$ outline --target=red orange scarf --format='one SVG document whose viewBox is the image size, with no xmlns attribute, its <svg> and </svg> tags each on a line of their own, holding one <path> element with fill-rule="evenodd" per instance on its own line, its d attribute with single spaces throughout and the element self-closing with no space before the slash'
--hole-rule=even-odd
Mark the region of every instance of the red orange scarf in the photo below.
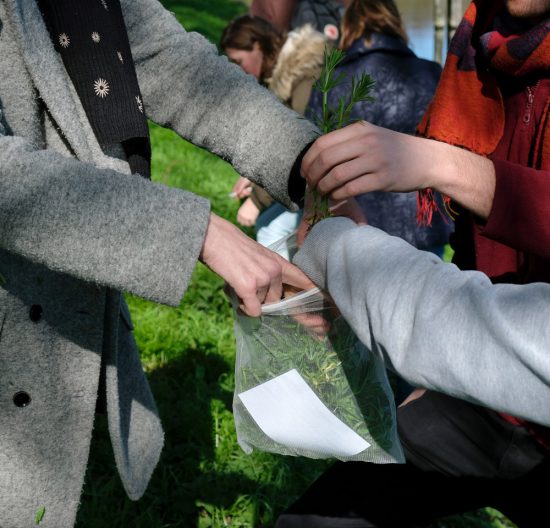
<svg viewBox="0 0 550 528">
<path fill-rule="evenodd" d="M 494 72 L 499 72 L 518 77 L 550 70 L 550 18 L 533 26 L 510 16 L 504 8 L 504 1 L 474 0 L 470 5 L 450 44 L 448 55 L 436 93 L 417 129 L 419 135 L 459 146 L 481 155 L 488 156 L 496 149 L 504 130 L 504 105 Z M 550 169 L 550 127 L 546 125 L 549 114 L 549 107 L 547 103 L 544 114 L 544 126 L 539 127 L 537 168 Z M 418 193 L 418 222 L 429 226 L 434 211 L 438 210 L 433 191 L 426 189 Z M 444 201 L 448 208 L 450 199 L 445 196 Z"/>
</svg>

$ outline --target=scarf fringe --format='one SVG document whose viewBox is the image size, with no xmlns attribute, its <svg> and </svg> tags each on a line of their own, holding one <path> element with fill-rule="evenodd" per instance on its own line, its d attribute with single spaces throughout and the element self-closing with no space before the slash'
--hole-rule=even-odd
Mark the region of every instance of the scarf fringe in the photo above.
<svg viewBox="0 0 550 528">
<path fill-rule="evenodd" d="M 417 191 L 417 216 L 416 218 L 417 224 L 423 227 L 430 227 L 432 223 L 433 215 L 435 212 L 439 213 L 441 217 L 447 225 L 449 221 L 454 221 L 458 213 L 451 207 L 451 198 L 448 196 L 443 196 L 443 210 L 439 205 L 436 199 L 436 193 L 430 188 Z"/>
</svg>

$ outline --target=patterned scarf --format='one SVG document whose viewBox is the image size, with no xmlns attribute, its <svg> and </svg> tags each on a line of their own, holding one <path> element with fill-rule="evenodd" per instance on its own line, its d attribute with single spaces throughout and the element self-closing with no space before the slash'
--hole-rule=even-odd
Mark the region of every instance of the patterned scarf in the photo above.
<svg viewBox="0 0 550 528">
<path fill-rule="evenodd" d="M 502 96 L 498 87 L 496 74 L 504 74 L 516 77 L 537 75 L 550 69 L 550 18 L 534 26 L 511 16 L 504 8 L 504 1 L 474 0 L 470 5 L 450 44 L 449 52 L 436 93 L 417 130 L 419 135 L 461 147 L 486 157 L 494 152 L 503 134 L 505 117 Z M 537 168 L 550 170 L 550 127 L 546 126 L 549 114 L 548 103 L 544 112 L 543 121 L 536 143 L 537 158 L 535 162 Z M 420 224 L 430 225 L 433 213 L 438 209 L 433 190 L 427 189 L 418 193 L 418 220 Z M 450 197 L 444 197 L 445 207 L 450 210 Z"/>
<path fill-rule="evenodd" d="M 146 178 L 150 177 L 150 144 L 148 127 L 127 33 L 119 0 L 37 0 L 56 51 L 60 54 L 66 70 L 74 85 L 98 142 L 103 146 L 119 144 L 124 148 L 132 173 L 137 173 Z"/>
</svg>

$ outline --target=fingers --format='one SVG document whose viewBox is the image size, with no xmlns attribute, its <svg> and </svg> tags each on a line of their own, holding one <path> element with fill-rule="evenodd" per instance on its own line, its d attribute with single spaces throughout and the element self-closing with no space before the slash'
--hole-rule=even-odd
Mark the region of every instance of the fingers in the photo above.
<svg viewBox="0 0 550 528">
<path fill-rule="evenodd" d="M 364 152 L 366 142 L 372 129 L 377 127 L 365 122 L 359 122 L 339 130 L 332 132 L 321 137 L 316 141 L 304 156 L 301 167 L 302 174 L 306 179 L 311 187 L 315 187 L 328 171 L 337 165 L 355 158 Z"/>
<path fill-rule="evenodd" d="M 252 317 L 256 317 L 261 315 L 261 305 L 265 303 L 272 303 L 279 302 L 283 296 L 283 285 L 289 285 L 297 291 L 301 291 L 315 287 L 315 285 L 301 270 L 284 259 L 266 249 L 275 258 L 263 267 L 264 275 L 256 275 L 256 281 L 254 284 L 250 283 L 236 287 L 235 291 L 237 295 L 242 301 L 240 306 L 243 312 Z"/>
<path fill-rule="evenodd" d="M 242 213 L 238 212 L 237 217 L 237 222 L 244 227 L 250 227 L 254 225 L 255 223 L 255 219 L 249 217 Z"/>
<path fill-rule="evenodd" d="M 365 145 L 360 141 L 355 140 L 353 141 L 340 143 L 327 148 L 312 162 L 308 178 L 316 182 L 316 188 L 323 195 L 328 194 L 345 184 L 352 179 L 368 172 L 368 167 L 364 166 L 369 160 L 369 152 Z"/>
<path fill-rule="evenodd" d="M 203 263 L 224 279 L 233 289 L 240 300 L 241 308 L 247 315 L 255 317 L 261 315 L 261 305 L 266 302 L 270 303 L 281 301 L 283 289 L 283 282 L 300 289 L 308 289 L 315 286 L 302 271 L 277 254 L 262 246 L 245 235 L 234 225 L 212 213 L 210 219 L 200 257 Z"/>
<path fill-rule="evenodd" d="M 282 280 L 284 284 L 287 284 L 301 290 L 309 289 L 315 287 L 315 284 L 309 279 L 305 273 L 296 266 L 292 264 L 284 259 L 282 259 Z"/>
<path fill-rule="evenodd" d="M 279 262 L 275 258 L 264 263 L 263 272 L 256 273 L 253 279 L 234 290 L 241 300 L 241 309 L 248 315 L 252 317 L 257 317 L 261 315 L 261 306 L 265 303 L 272 303 L 280 301 L 282 297 L 283 289 L 281 268 Z"/>
<path fill-rule="evenodd" d="M 301 220 L 297 230 L 296 237 L 296 244 L 299 249 L 303 244 L 308 235 L 311 228 L 310 217 L 304 213 Z"/>
<path fill-rule="evenodd" d="M 245 235 L 236 226 L 212 213 L 209 222 L 200 255 L 201 261 L 226 281 L 234 290 L 241 301 L 244 311 L 250 315 L 255 316 L 260 315 L 261 304 L 267 297 L 272 298 L 282 293 L 281 278 L 282 271 L 279 256 L 274 254 Z"/>
<path fill-rule="evenodd" d="M 254 225 L 259 215 L 260 210 L 253 201 L 249 198 L 242 204 L 238 211 L 237 215 L 237 219 L 238 223 L 244 226 L 249 227 Z"/>
<path fill-rule="evenodd" d="M 323 338 L 331 330 L 331 325 L 329 321 L 320 313 L 303 313 L 299 314 L 292 314 L 293 319 L 297 321 L 301 325 L 305 327 L 312 333 L 318 337 Z"/>
<path fill-rule="evenodd" d="M 261 303 L 258 298 L 254 295 L 248 295 L 244 297 L 240 296 L 236 291 L 238 297 L 241 299 L 241 303 L 239 307 L 244 314 L 250 317 L 259 317 L 261 314 Z"/>
<path fill-rule="evenodd" d="M 249 187 L 245 187 L 237 193 L 235 195 L 237 198 L 241 199 L 249 197 L 252 193 L 252 186 L 247 186 Z"/>
<path fill-rule="evenodd" d="M 354 196 L 375 190 L 379 190 L 378 186 L 378 182 L 374 172 L 375 168 L 375 156 L 370 156 L 362 152 L 358 152 L 357 157 L 348 161 L 344 161 L 330 169 L 319 183 L 317 188 L 322 195 L 329 195 L 334 200 L 344 200 L 352 196 Z"/>
<path fill-rule="evenodd" d="M 252 191 L 252 184 L 248 178 L 240 177 L 234 185 L 232 190 L 232 194 L 237 198 L 241 199 L 246 197 L 250 195 Z"/>
</svg>

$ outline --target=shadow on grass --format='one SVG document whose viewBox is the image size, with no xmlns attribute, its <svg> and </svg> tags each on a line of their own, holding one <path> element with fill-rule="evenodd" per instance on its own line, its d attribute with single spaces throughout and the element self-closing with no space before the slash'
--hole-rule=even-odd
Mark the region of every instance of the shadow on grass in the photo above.
<svg viewBox="0 0 550 528">
<path fill-rule="evenodd" d="M 260 454 L 247 457 L 236 448 L 235 435 L 218 436 L 229 429 L 227 421 L 231 420 L 232 392 L 224 387 L 223 379 L 231 373 L 232 366 L 213 350 L 189 350 L 181 357 L 150 373 L 149 378 L 166 434 L 164 450 L 145 496 L 136 503 L 127 498 L 117 475 L 108 434 L 105 415 L 97 417 L 89 467 L 77 523 L 78 528 L 92 528 L 122 526 L 145 528 L 210 526 L 269 526 L 278 513 L 296 497 L 320 472 L 322 465 L 298 459 Z M 234 464 L 226 462 L 230 458 L 229 451 L 234 451 Z"/>
</svg>

